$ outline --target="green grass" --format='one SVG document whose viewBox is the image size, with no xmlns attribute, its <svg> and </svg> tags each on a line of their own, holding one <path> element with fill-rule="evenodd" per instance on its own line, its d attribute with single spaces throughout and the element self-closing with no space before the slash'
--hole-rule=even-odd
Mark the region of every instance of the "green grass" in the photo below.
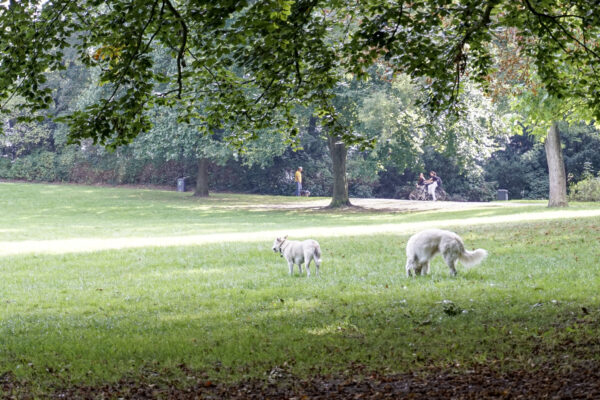
<svg viewBox="0 0 600 400">
<path fill-rule="evenodd" d="M 4 215 L 0 228 L 0 241 L 44 240 L 74 238 L 155 237 L 178 236 L 263 230 L 298 228 L 371 225 L 438 221 L 440 212 L 400 213 L 370 212 L 336 212 L 283 210 L 269 210 L 270 205 L 300 202 L 310 203 L 315 199 L 278 196 L 253 196 L 229 194 L 216 194 L 207 199 L 196 199 L 189 194 L 166 191 L 141 190 L 65 185 L 56 185 L 0 183 L 0 201 Z M 527 210 L 542 213 L 548 211 L 544 203 L 538 202 L 529 208 L 490 208 L 442 213 L 444 220 L 461 220 L 474 217 L 517 215 Z M 592 203 L 576 207 L 582 209 L 595 209 Z"/>
<path fill-rule="evenodd" d="M 205 200 L 174 192 L 71 186 L 0 184 L 0 276 L 0 375 L 7 370 L 34 386 L 96 384 L 117 380 L 125 375 L 140 376 L 147 367 L 177 377 L 182 363 L 215 379 L 234 380 L 247 376 L 262 376 L 273 367 L 287 362 L 295 373 L 306 376 L 317 371 L 343 371 L 351 364 L 364 364 L 367 369 L 397 372 L 432 366 L 494 364 L 508 368 L 557 360 L 567 363 L 599 358 L 600 308 L 599 296 L 600 204 L 575 204 L 563 211 L 548 210 L 540 202 L 529 206 L 412 213 L 269 210 L 266 206 L 307 199 L 219 194 Z M 491 255 L 482 265 L 467 271 L 459 266 L 459 275 L 454 279 L 439 257 L 434 260 L 430 276 L 407 279 L 404 272 L 404 246 L 412 231 L 436 223 L 459 232 L 469 248 L 485 247 Z M 319 278 L 288 277 L 285 261 L 270 251 L 271 242 L 263 232 L 290 231 L 291 236 L 306 232 L 312 228 L 323 249 L 323 266 Z M 87 252 L 84 244 L 70 248 L 70 238 L 117 239 L 126 243 L 131 238 L 156 238 L 160 245 Z M 185 238 L 191 235 L 198 240 L 198 244 L 161 246 L 163 238 Z M 62 244 L 52 253 L 36 246 L 45 241 Z M 6 249 L 30 240 L 19 255 L 11 255 Z M 216 233 L 225 234 L 219 243 L 208 240 Z"/>
</svg>

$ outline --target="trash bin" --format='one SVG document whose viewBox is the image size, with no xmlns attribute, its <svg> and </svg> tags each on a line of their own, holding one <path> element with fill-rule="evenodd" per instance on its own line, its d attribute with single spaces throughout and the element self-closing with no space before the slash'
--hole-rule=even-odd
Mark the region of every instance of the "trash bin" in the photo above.
<svg viewBox="0 0 600 400">
<path fill-rule="evenodd" d="M 181 177 L 183 178 L 177 178 L 177 192 L 185 192 L 186 189 L 185 184 L 185 177 Z"/>
<path fill-rule="evenodd" d="M 498 189 L 497 194 L 497 199 L 502 201 L 504 200 L 508 200 L 508 190 L 504 189 Z"/>
</svg>

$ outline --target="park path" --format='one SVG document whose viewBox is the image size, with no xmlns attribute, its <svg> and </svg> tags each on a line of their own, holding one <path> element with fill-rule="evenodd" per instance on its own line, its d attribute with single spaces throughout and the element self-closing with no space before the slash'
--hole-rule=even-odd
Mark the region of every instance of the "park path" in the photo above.
<svg viewBox="0 0 600 400">
<path fill-rule="evenodd" d="M 0 241 L 0 256 L 12 256 L 30 254 L 58 254 L 77 253 L 134 248 L 155 247 L 189 246 L 220 243 L 265 242 L 268 246 L 275 237 L 288 234 L 292 237 L 313 237 L 317 239 L 324 238 L 381 234 L 408 235 L 423 229 L 432 228 L 466 227 L 554 219 L 562 219 L 596 217 L 600 216 L 600 210 L 585 210 L 563 209 L 554 211 L 548 210 L 541 212 L 537 209 L 529 212 L 525 209 L 521 212 L 509 215 L 480 216 L 458 219 L 443 219 L 439 221 L 425 221 L 363 225 L 297 228 L 270 230 L 260 230 L 252 232 L 234 232 L 176 236 L 98 238 L 72 238 L 48 240 Z M 479 209 L 493 207 L 519 207 L 527 204 L 507 203 L 489 203 L 413 202 L 400 200 L 354 199 L 354 204 L 360 207 L 384 210 L 409 211 L 443 209 L 451 210 L 462 209 Z M 319 200 L 300 204 L 292 204 L 296 208 L 324 207 L 328 200 Z M 276 209 L 281 208 L 290 208 L 288 204 L 274 205 L 247 206 Z"/>
<path fill-rule="evenodd" d="M 482 208 L 515 207 L 530 206 L 534 204 L 530 203 L 504 202 L 482 202 L 430 201 L 421 201 L 390 199 L 364 198 L 354 198 L 350 200 L 354 207 L 366 210 L 373 210 L 399 212 L 422 211 L 445 210 L 461 210 Z M 306 201 L 290 203 L 272 204 L 261 204 L 245 205 L 241 208 L 254 209 L 287 209 L 291 210 L 314 209 L 321 209 L 326 207 L 330 204 L 330 199 L 318 199 Z M 239 208 L 239 206 L 228 206 L 234 208 Z"/>
</svg>

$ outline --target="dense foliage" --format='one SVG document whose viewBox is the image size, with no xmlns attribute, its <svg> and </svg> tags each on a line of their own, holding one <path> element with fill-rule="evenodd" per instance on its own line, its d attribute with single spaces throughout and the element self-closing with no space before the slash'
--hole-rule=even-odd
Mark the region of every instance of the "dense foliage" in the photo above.
<svg viewBox="0 0 600 400">
<path fill-rule="evenodd" d="M 93 138 L 97 142 L 114 146 L 126 143 L 151 127 L 151 120 L 146 112 L 155 106 L 179 104 L 182 108 L 180 120 L 199 120 L 198 126 L 207 131 L 228 128 L 229 140 L 240 145 L 255 138 L 255 131 L 276 125 L 283 129 L 293 129 L 293 108 L 300 104 L 311 104 L 335 132 L 349 141 L 360 140 L 342 123 L 331 101 L 336 85 L 349 73 L 365 77 L 371 64 L 384 59 L 392 69 L 422 79 L 430 108 L 439 111 L 455 105 L 460 93 L 460 82 L 468 72 L 474 81 L 485 85 L 494 62 L 489 45 L 496 34 L 510 28 L 518 30 L 520 46 L 536 66 L 540 84 L 553 98 L 575 98 L 600 116 L 597 92 L 600 78 L 594 68 L 600 58 L 596 45 L 600 24 L 595 2 L 584 0 L 486 0 L 386 1 L 290 0 L 206 2 L 159 0 L 122 0 L 107 2 L 92 0 L 40 0 L 24 2 L 11 2 L 0 8 L 0 42 L 8 44 L 0 53 L 0 110 L 44 110 L 52 105 L 52 87 L 48 85 L 48 72 L 65 69 L 64 55 L 73 48 L 83 66 L 101 68 L 97 80 L 108 87 L 104 96 L 68 115 L 71 139 Z M 152 54 L 157 47 L 168 51 L 175 63 L 175 72 L 158 68 Z M 23 100 L 17 104 L 11 103 L 15 95 Z"/>
<path fill-rule="evenodd" d="M 572 186 L 570 198 L 577 201 L 593 201 L 597 202 L 600 201 L 600 176 L 596 177 L 592 176 L 583 180 Z"/>
<path fill-rule="evenodd" d="M 197 135 L 195 127 L 177 122 L 177 109 L 156 109 L 149 113 L 153 126 L 151 130 L 138 136 L 130 145 L 121 147 L 112 152 L 87 140 L 78 145 L 67 143 L 67 126 L 48 121 L 20 123 L 14 118 L 10 119 L 1 142 L 0 177 L 33 181 L 54 181 L 88 183 L 173 185 L 178 177 L 188 177 L 188 187 L 194 184 L 198 174 L 197 159 L 204 157 L 209 159 L 209 186 L 215 190 L 273 194 L 293 194 L 292 172 L 301 164 L 305 171 L 305 187 L 314 195 L 328 196 L 332 189 L 331 158 L 326 145 L 326 126 L 307 109 L 296 109 L 298 141 L 296 149 L 268 130 L 262 132 L 240 153 L 225 140 L 229 132 L 221 131 L 209 136 Z M 491 198 L 489 189 L 483 184 L 481 162 L 497 147 L 494 138 L 505 136 L 506 130 L 498 111 L 480 91 L 470 86 L 464 98 L 468 110 L 459 118 L 439 118 L 433 127 L 425 123 L 430 116 L 427 110 L 417 104 L 419 90 L 405 75 L 391 79 L 388 69 L 381 65 L 372 69 L 368 81 L 350 80 L 337 88 L 334 103 L 354 135 L 377 141 L 372 148 L 350 147 L 348 153 L 349 192 L 352 196 L 405 198 L 412 189 L 418 173 L 436 169 L 447 183 L 447 190 L 459 200 L 485 200 Z M 102 91 L 86 74 L 56 83 L 71 89 L 69 98 L 57 97 L 56 104 L 65 108 L 87 103 Z"/>
<path fill-rule="evenodd" d="M 546 130 L 545 122 L 561 119 L 573 106 L 600 116 L 597 92 L 600 80 L 593 66 L 600 60 L 596 42 L 600 24 L 594 2 L 549 0 L 389 1 L 285 0 L 212 2 L 119 0 L 106 3 L 93 0 L 52 0 L 7 3 L 0 7 L 0 40 L 8 45 L 0 50 L 0 111 L 5 114 L 2 176 L 19 179 L 125 183 L 142 182 L 170 183 L 178 176 L 206 176 L 206 165 L 211 167 L 213 188 L 240 187 L 247 191 L 287 193 L 290 170 L 305 158 L 307 183 L 312 181 L 315 195 L 330 193 L 332 155 L 323 151 L 326 136 L 347 144 L 348 161 L 334 172 L 334 182 L 347 171 L 351 195 L 401 197 L 411 187 L 418 172 L 435 169 L 445 178 L 446 188 L 457 199 L 482 200 L 492 198 L 496 185 L 509 187 L 514 196 L 543 197 L 542 161 L 531 158 L 532 175 L 507 174 L 500 166 L 502 155 L 484 163 L 506 132 L 500 116 L 503 112 L 489 102 L 481 90 L 493 91 L 503 85 L 518 88 L 520 101 L 512 102 L 535 131 Z M 114 148 L 131 143 L 131 147 L 108 153 L 96 144 Z M 528 76 L 512 74 L 515 62 Z M 513 91 L 498 102 L 505 110 Z M 291 154 L 288 145 L 306 149 Z M 483 169 L 487 164 L 489 181 L 485 184 Z M 508 178 L 523 181 L 509 185 Z"/>
<path fill-rule="evenodd" d="M 547 198 L 548 182 L 543 144 L 526 132 L 509 138 L 501 150 L 495 151 L 490 157 L 476 162 L 466 163 L 455 156 L 425 145 L 421 153 L 416 153 L 414 163 L 398 165 L 397 160 L 376 157 L 377 152 L 350 150 L 348 170 L 350 195 L 358 197 L 406 198 L 413 187 L 419 172 L 436 171 L 442 176 L 444 189 L 450 193 L 453 200 L 486 201 L 495 198 L 496 189 L 500 188 L 509 190 L 509 198 Z M 0 178 L 39 181 L 115 184 L 150 184 L 174 187 L 177 177 L 188 176 L 188 187 L 194 184 L 197 171 L 195 157 L 146 153 L 144 135 L 129 146 L 110 152 L 98 146 L 77 146 L 64 144 L 64 129 L 57 129 L 28 147 L 6 146 L 6 140 L 0 150 L 5 156 L 0 158 Z M 313 195 L 328 196 L 331 190 L 331 162 L 320 132 L 310 125 L 310 119 L 300 130 L 301 150 L 294 151 L 288 146 L 281 154 L 266 158 L 260 163 L 249 164 L 231 150 L 226 160 L 210 163 L 210 187 L 214 190 L 269 194 L 291 195 L 294 191 L 292 173 L 299 165 L 304 167 L 305 186 Z M 586 194 L 595 182 L 593 176 L 600 170 L 600 133 L 590 125 L 565 126 L 561 127 L 564 146 L 565 163 L 569 178 L 572 199 L 594 199 Z"/>
</svg>

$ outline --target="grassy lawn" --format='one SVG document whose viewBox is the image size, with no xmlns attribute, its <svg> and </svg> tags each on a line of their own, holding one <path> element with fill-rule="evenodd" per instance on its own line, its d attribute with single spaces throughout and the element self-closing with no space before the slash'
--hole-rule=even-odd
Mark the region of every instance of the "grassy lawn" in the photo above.
<svg viewBox="0 0 600 400">
<path fill-rule="evenodd" d="M 565 366 L 600 358 L 600 276 L 600 204 L 574 204 L 566 211 L 547 210 L 542 203 L 513 207 L 411 213 L 268 209 L 273 205 L 310 199 L 220 194 L 201 201 L 186 193 L 108 188 L 0 183 L 0 276 L 0 375 L 8 371 L 37 389 L 75 384 L 97 385 L 127 376 L 141 376 L 149 369 L 167 377 L 182 375 L 181 364 L 212 379 L 232 381 L 249 376 L 262 377 L 276 366 L 286 365 L 298 376 L 344 370 L 350 365 L 394 373 L 436 366 L 471 368 L 483 363 L 507 369 L 556 361 Z M 487 261 L 468 271 L 459 266 L 459 275 L 454 279 L 439 257 L 433 262 L 431 276 L 406 279 L 404 272 L 404 246 L 411 232 L 434 225 L 450 228 L 461 234 L 468 248 L 483 247 L 491 253 Z M 319 278 L 289 277 L 285 261 L 269 250 L 276 232 L 289 233 L 291 238 L 315 237 L 323 248 L 323 264 Z M 126 244 L 119 249 L 90 246 L 95 241 Z M 18 255 L 8 250 L 19 247 Z"/>
</svg>

